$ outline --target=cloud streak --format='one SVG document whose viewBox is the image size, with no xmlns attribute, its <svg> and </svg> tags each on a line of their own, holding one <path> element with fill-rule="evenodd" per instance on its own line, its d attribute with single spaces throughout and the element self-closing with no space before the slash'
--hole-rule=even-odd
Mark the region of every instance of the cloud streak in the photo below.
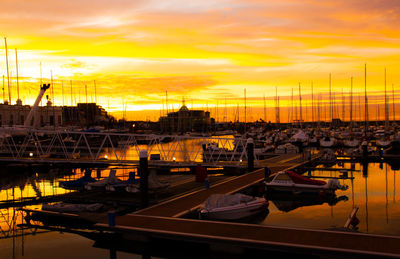
<svg viewBox="0 0 400 259">
<path fill-rule="evenodd" d="M 304 81 L 305 86 L 314 80 L 317 91 L 326 92 L 328 73 L 334 74 L 336 88 L 348 87 L 348 81 L 351 76 L 355 76 L 356 88 L 362 88 L 363 64 L 368 63 L 369 88 L 379 91 L 383 88 L 383 68 L 387 67 L 390 72 L 389 83 L 399 84 L 400 30 L 400 6 L 397 1 L 387 0 L 362 1 L 358 0 L 319 1 L 315 0 L 297 1 L 292 0 L 274 1 L 250 0 L 195 0 L 188 2 L 177 0 L 153 1 L 135 0 L 96 1 L 82 0 L 58 1 L 40 0 L 36 1 L 4 0 L 0 12 L 0 21 L 4 33 L 9 40 L 9 47 L 20 49 L 21 71 L 25 77 L 39 78 L 39 62 L 43 63 L 43 76 L 48 78 L 51 70 L 58 80 L 72 80 L 76 82 L 99 82 L 99 94 L 103 99 L 120 98 L 113 88 L 125 89 L 124 99 L 132 105 L 140 105 L 160 103 L 156 96 L 162 96 L 167 89 L 172 99 L 179 100 L 184 95 L 206 102 L 221 100 L 225 98 L 241 98 L 245 87 L 250 97 L 265 93 L 269 97 L 274 96 L 276 86 L 282 95 L 288 95 L 293 87 Z M 4 65 L 0 63 L 0 71 L 4 74 Z"/>
</svg>

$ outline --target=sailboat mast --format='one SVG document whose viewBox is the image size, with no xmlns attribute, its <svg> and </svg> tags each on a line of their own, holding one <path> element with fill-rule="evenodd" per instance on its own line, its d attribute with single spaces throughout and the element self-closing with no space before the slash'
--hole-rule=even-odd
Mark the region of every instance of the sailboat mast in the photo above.
<svg viewBox="0 0 400 259">
<path fill-rule="evenodd" d="M 302 126 L 302 104 L 301 89 L 301 84 L 299 81 L 299 104 L 300 108 L 299 106 L 300 119 L 299 117 L 300 123 L 300 129 Z"/>
<path fill-rule="evenodd" d="M 64 107 L 64 91 L 63 80 L 61 81 L 62 93 L 62 104 Z"/>
<path fill-rule="evenodd" d="M 396 119 L 395 114 L 395 103 L 394 88 L 394 84 L 392 84 L 392 97 L 393 101 L 392 99 L 393 103 L 393 121 L 397 120 Z"/>
<path fill-rule="evenodd" d="M 246 89 L 244 89 L 244 130 L 245 128 L 244 132 L 246 132 L 247 128 L 246 130 L 247 116 L 247 105 L 246 100 L 247 102 L 246 97 Z"/>
<path fill-rule="evenodd" d="M 353 77 L 351 77 L 351 83 L 350 98 L 350 128 L 354 127 L 353 126 Z"/>
<path fill-rule="evenodd" d="M 276 123 L 279 124 L 280 122 L 280 116 L 279 112 L 280 114 L 279 105 L 279 98 L 277 92 L 277 86 L 276 88 L 276 115 L 275 113 L 276 117 Z"/>
<path fill-rule="evenodd" d="M 95 97 L 95 102 L 97 105 L 97 91 L 96 86 L 96 82 L 94 79 L 94 83 Z"/>
<path fill-rule="evenodd" d="M 364 79 L 365 88 L 365 92 L 364 90 L 365 99 L 364 104 L 365 102 L 365 122 L 364 120 L 365 128 L 365 132 L 367 131 L 368 123 L 368 107 L 367 90 L 367 81 L 366 76 L 367 72 L 366 67 L 366 63 L 365 66 L 364 74 L 365 80 Z"/>
<path fill-rule="evenodd" d="M 385 96 L 384 94 L 385 98 L 385 128 L 386 132 L 388 130 L 389 116 L 388 109 L 387 94 L 387 90 L 386 85 L 387 87 L 386 80 L 386 69 L 385 67 L 384 74 L 384 80 Z"/>
<path fill-rule="evenodd" d="M 311 82 L 311 86 L 312 94 L 311 93 L 312 100 L 312 104 L 311 102 L 312 108 L 312 123 L 314 124 L 315 119 L 314 112 L 314 99 L 313 86 L 313 82 Z"/>
<path fill-rule="evenodd" d="M 5 46 L 6 62 L 7 75 L 8 85 L 9 100 L 9 104 L 11 104 L 11 99 L 10 82 L 9 73 L 8 56 L 8 50 L 6 37 L 4 38 L 5 42 Z"/>
<path fill-rule="evenodd" d="M 291 103 L 291 107 L 292 105 L 291 110 L 291 121 L 293 125 L 294 119 L 294 93 L 293 88 L 292 86 L 292 90 Z"/>
<path fill-rule="evenodd" d="M 3 74 L 3 90 L 2 88 L 3 92 L 3 102 L 5 102 L 5 77 Z"/>
<path fill-rule="evenodd" d="M 71 102 L 71 106 L 73 106 L 73 91 L 72 84 L 72 80 L 70 80 L 70 88 Z"/>
<path fill-rule="evenodd" d="M 54 95 L 54 89 L 53 78 L 52 69 L 51 72 L 51 88 L 52 102 L 54 106 L 55 101 L 54 98 L 55 100 Z"/>
<path fill-rule="evenodd" d="M 85 95 L 86 105 L 88 102 L 87 89 L 87 85 L 85 82 Z"/>
<path fill-rule="evenodd" d="M 330 112 L 331 120 L 333 120 L 333 107 L 332 98 L 331 83 L 331 74 L 329 74 L 329 91 L 330 107 Z"/>
<path fill-rule="evenodd" d="M 19 75 L 18 64 L 18 60 L 17 49 L 15 49 L 16 61 L 16 68 L 17 84 L 17 102 L 18 104 L 20 99 L 19 92 Z"/>
<path fill-rule="evenodd" d="M 345 120 L 345 98 L 343 88 L 342 89 L 342 118 L 344 122 Z"/>
<path fill-rule="evenodd" d="M 267 122 L 266 107 L 266 103 L 265 92 L 264 94 L 264 122 Z"/>
<path fill-rule="evenodd" d="M 166 111 L 168 115 L 168 94 L 166 89 Z"/>
</svg>

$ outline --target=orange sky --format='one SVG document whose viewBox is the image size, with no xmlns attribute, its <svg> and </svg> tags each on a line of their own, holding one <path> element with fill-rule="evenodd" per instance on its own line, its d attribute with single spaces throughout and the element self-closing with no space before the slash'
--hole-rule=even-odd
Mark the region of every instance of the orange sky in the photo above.
<svg viewBox="0 0 400 259">
<path fill-rule="evenodd" d="M 40 0 L 34 1 L 2 0 L 0 11 L 1 32 L 8 41 L 12 104 L 17 100 L 15 48 L 18 52 L 20 84 L 20 96 L 24 103 L 32 104 L 37 94 L 40 77 L 49 83 L 52 73 L 54 85 L 53 91 L 56 105 L 71 104 L 71 81 L 73 94 L 72 103 L 88 100 L 96 101 L 110 111 L 127 110 L 164 110 L 167 90 L 169 109 L 178 107 L 184 97 L 188 106 L 213 108 L 218 107 L 244 105 L 244 88 L 248 107 L 263 107 L 264 95 L 267 100 L 267 107 L 273 108 L 276 88 L 281 98 L 281 106 L 290 105 L 291 91 L 297 96 L 299 83 L 301 81 L 304 106 L 311 93 L 311 81 L 314 86 L 314 93 L 327 95 L 329 88 L 329 74 L 332 73 L 332 90 L 337 96 L 343 92 L 349 93 L 350 77 L 354 76 L 354 92 L 362 92 L 364 88 L 364 64 L 367 64 L 367 85 L 369 93 L 379 95 L 377 101 L 382 102 L 382 92 L 384 88 L 384 70 L 386 66 L 388 89 L 400 87 L 399 65 L 400 49 L 400 4 L 394 0 L 301 1 L 283 0 L 277 1 L 245 0 L 194 0 L 190 1 L 168 0 L 160 1 L 102 0 L 58 1 Z M 0 50 L 0 72 L 7 77 L 4 46 Z M 159 111 L 157 116 L 153 113 L 138 113 L 130 119 L 158 119 Z M 96 99 L 94 95 L 94 79 L 96 83 Z M 6 99 L 8 85 L 6 77 Z M 224 111 L 219 112 L 220 119 Z"/>
</svg>

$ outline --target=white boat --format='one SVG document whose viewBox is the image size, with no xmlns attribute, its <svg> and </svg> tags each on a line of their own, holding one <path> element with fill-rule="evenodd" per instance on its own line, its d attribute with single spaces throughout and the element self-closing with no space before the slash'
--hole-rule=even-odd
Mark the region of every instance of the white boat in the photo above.
<svg viewBox="0 0 400 259">
<path fill-rule="evenodd" d="M 290 138 L 289 141 L 290 142 L 293 144 L 294 143 L 302 143 L 303 146 L 308 146 L 309 142 L 309 138 L 304 131 L 300 130 Z"/>
<path fill-rule="evenodd" d="M 276 147 L 275 152 L 275 153 L 280 154 L 292 154 L 299 153 L 299 148 L 292 144 L 288 143 L 285 144 L 281 145 L 280 145 Z"/>
<path fill-rule="evenodd" d="M 386 138 L 380 138 L 382 139 L 377 139 L 376 142 L 376 146 L 379 147 L 386 148 L 384 147 L 389 147 L 391 145 L 392 141 L 390 139 Z"/>
<path fill-rule="evenodd" d="M 337 157 L 335 153 L 332 149 L 324 149 L 320 151 L 320 153 L 319 162 L 325 165 L 326 166 L 333 166 L 337 161 Z"/>
<path fill-rule="evenodd" d="M 209 197 L 201 206 L 200 211 L 200 216 L 203 218 L 223 220 L 237 220 L 249 217 L 266 210 L 268 206 L 268 202 L 265 198 L 255 197 L 238 193 L 229 195 L 227 194 L 214 194 Z"/>
<path fill-rule="evenodd" d="M 324 147 L 328 148 L 333 147 L 336 145 L 336 139 L 332 137 L 325 137 L 321 139 L 320 140 L 320 147 Z"/>
<path fill-rule="evenodd" d="M 342 190 L 347 190 L 348 186 L 344 185 L 341 185 L 337 179 L 331 179 L 327 182 L 319 180 L 311 179 L 298 174 L 292 171 L 282 171 L 274 175 L 271 181 L 265 182 L 266 190 L 269 191 L 275 191 L 290 192 L 296 194 L 308 193 L 315 194 L 334 194 L 335 191 L 339 189 Z"/>
<path fill-rule="evenodd" d="M 360 141 L 357 139 L 353 138 L 351 139 L 345 139 L 343 142 L 344 147 L 353 148 L 358 147 L 360 145 Z"/>
</svg>

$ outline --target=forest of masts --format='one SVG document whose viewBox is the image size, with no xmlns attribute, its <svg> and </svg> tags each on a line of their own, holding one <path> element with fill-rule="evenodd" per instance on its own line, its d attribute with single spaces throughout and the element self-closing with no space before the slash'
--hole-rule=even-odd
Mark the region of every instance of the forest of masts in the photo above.
<svg viewBox="0 0 400 259">
<path fill-rule="evenodd" d="M 329 92 L 317 92 L 312 81 L 310 86 L 305 87 L 300 83 L 291 89 L 291 95 L 283 95 L 279 93 L 279 88 L 275 87 L 275 97 L 247 97 L 244 89 L 243 99 L 231 98 L 220 98 L 216 101 L 190 99 L 187 105 L 189 109 L 200 109 L 208 111 L 217 122 L 248 122 L 261 121 L 275 123 L 285 123 L 300 124 L 304 122 L 329 122 L 336 118 L 346 122 L 356 122 L 383 121 L 388 122 L 397 120 L 396 114 L 397 106 L 397 94 L 394 88 L 394 83 L 387 87 L 386 76 L 386 67 L 384 71 L 384 91 L 367 92 L 367 68 L 365 64 L 364 73 L 364 91 L 353 92 L 353 77 L 349 78 L 349 85 L 339 91 L 332 91 L 332 77 L 329 73 Z M 15 69 L 10 65 L 6 39 L 5 37 L 6 75 L 3 75 L 3 103 L 12 104 L 12 98 L 16 91 L 17 100 L 25 104 L 32 103 L 38 91 L 38 86 L 45 82 L 51 83 L 52 87 L 47 95 L 54 105 L 75 105 L 82 102 L 95 102 L 110 110 L 122 110 L 123 118 L 126 118 L 128 103 L 133 106 L 138 99 L 136 95 L 134 99 L 127 97 L 118 97 L 114 98 L 107 94 L 97 95 L 96 80 L 84 81 L 75 80 L 53 79 L 53 74 L 50 70 L 51 78 L 42 78 L 42 63 L 40 63 L 40 79 L 27 78 L 19 76 L 19 68 L 17 50 L 15 48 Z M 159 116 L 164 116 L 169 112 L 178 110 L 184 101 L 175 98 L 169 99 L 167 90 L 164 96 L 160 97 L 160 103 Z M 107 81 L 100 81 L 100 85 L 108 85 Z M 23 90 L 24 95 L 20 95 L 20 90 Z"/>
</svg>

